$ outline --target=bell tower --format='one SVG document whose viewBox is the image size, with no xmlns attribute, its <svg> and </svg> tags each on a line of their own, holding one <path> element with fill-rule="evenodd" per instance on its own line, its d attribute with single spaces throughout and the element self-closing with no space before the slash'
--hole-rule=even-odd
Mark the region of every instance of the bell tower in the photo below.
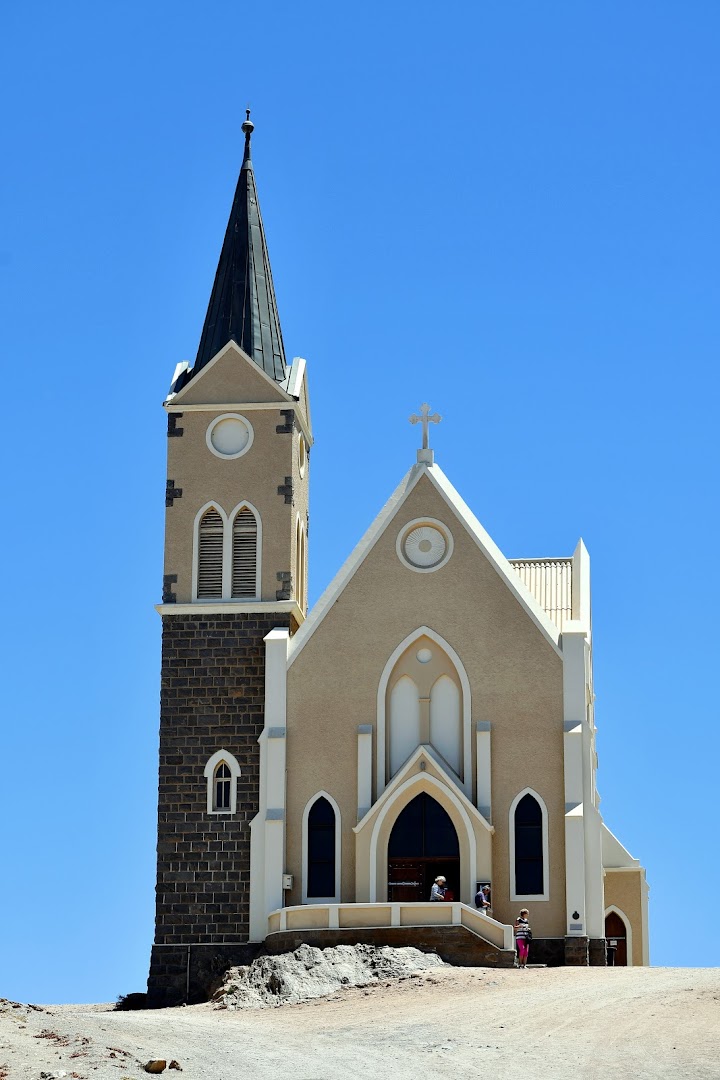
<svg viewBox="0 0 720 1080">
<path fill-rule="evenodd" d="M 259 809 L 259 738 L 264 722 L 265 635 L 277 627 L 296 631 L 306 612 L 309 457 L 312 440 L 305 360 L 287 364 L 251 156 L 252 123 L 247 114 L 242 165 L 195 362 L 178 364 L 166 402 L 168 446 L 166 490 L 165 557 L 162 602 L 157 607 L 163 621 L 158 818 L 156 926 L 148 988 L 151 1003 L 161 1005 L 197 999 L 196 987 L 229 964 L 245 962 L 258 948 L 249 943 L 250 822 Z"/>
</svg>

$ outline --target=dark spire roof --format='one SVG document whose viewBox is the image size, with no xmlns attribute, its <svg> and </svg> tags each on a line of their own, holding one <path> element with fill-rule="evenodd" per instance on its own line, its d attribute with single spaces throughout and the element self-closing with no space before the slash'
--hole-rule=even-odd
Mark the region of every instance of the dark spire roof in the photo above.
<svg viewBox="0 0 720 1080">
<path fill-rule="evenodd" d="M 241 125 L 246 139 L 243 161 L 193 371 L 196 375 L 230 340 L 234 340 L 270 377 L 280 382 L 286 378 L 286 361 L 264 230 L 258 200 L 250 150 L 250 140 L 254 127 L 247 109 L 247 120 Z"/>
</svg>

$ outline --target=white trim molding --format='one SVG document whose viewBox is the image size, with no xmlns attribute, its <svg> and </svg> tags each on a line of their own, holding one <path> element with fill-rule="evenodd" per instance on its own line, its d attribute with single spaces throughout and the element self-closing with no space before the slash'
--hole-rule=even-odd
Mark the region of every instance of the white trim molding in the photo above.
<svg viewBox="0 0 720 1080">
<path fill-rule="evenodd" d="M 341 903 L 341 813 L 338 805 L 334 798 L 325 790 L 321 790 L 312 796 L 304 808 L 302 820 L 302 904 Z M 321 798 L 325 799 L 333 809 L 335 820 L 335 894 L 331 897 L 308 897 L 308 834 L 309 830 L 308 823 L 310 811 L 317 801 Z"/>
<path fill-rule="evenodd" d="M 618 915 L 622 920 L 626 929 L 626 941 L 627 967 L 633 966 L 632 945 L 632 926 L 630 921 L 623 911 L 615 905 L 609 905 L 604 912 L 604 920 L 611 913 Z M 605 929 L 603 920 L 603 936 L 605 936 Z"/>
<path fill-rule="evenodd" d="M 237 801 L 237 781 L 241 774 L 241 770 L 235 757 L 225 749 L 220 749 L 210 757 L 205 766 L 204 773 L 207 784 L 207 814 L 212 815 L 220 815 L 231 816 L 236 813 Z M 214 809 L 214 792 L 213 788 L 215 771 L 222 762 L 228 766 L 231 774 L 230 797 L 230 807 L 226 809 Z"/>
<path fill-rule="evenodd" d="M 196 601 L 189 603 L 174 603 L 154 605 L 157 612 L 162 616 L 210 615 L 217 614 L 247 614 L 251 613 L 276 614 L 292 614 L 299 624 L 303 624 L 304 616 L 295 600 L 283 601 L 232 601 L 214 600 L 212 601 Z"/>
<path fill-rule="evenodd" d="M 527 786 L 517 794 L 511 804 L 508 817 L 509 827 L 508 833 L 510 866 L 510 901 L 549 901 L 549 841 L 548 812 L 544 799 L 533 789 Z M 515 859 L 515 812 L 520 800 L 529 794 L 536 800 L 541 810 L 542 816 L 543 879 L 543 891 L 539 894 L 519 894 L 516 890 Z"/>
<path fill-rule="evenodd" d="M 462 704 L 463 790 L 468 798 L 472 798 L 472 758 L 471 689 L 466 670 L 458 654 L 444 638 L 429 627 L 423 625 L 406 637 L 395 649 L 386 663 L 380 678 L 377 695 L 376 788 L 378 798 L 388 785 L 386 758 L 386 700 L 388 683 L 397 662 L 414 641 L 424 636 L 429 638 L 445 652 L 455 667 L 461 684 L 463 700 Z"/>
</svg>

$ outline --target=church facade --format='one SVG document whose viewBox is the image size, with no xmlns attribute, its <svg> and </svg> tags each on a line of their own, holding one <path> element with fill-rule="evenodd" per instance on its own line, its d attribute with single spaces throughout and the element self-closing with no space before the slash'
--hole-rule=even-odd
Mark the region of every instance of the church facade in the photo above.
<svg viewBox="0 0 720 1080">
<path fill-rule="evenodd" d="M 551 964 L 648 963 L 647 888 L 644 871 L 604 824 L 597 795 L 589 557 L 581 540 L 567 558 L 506 559 L 437 464 L 428 443 L 429 409 L 422 407 L 423 445 L 411 467 L 319 601 L 307 610 L 309 474 L 313 438 L 305 361 L 286 359 L 250 152 L 253 125 L 247 118 L 244 158 L 196 361 L 178 365 L 167 400 L 168 458 L 161 698 L 156 932 L 149 982 L 150 999 L 159 1004 L 201 999 L 229 964 L 249 961 L 259 951 L 364 940 L 434 948 L 459 963 L 512 964 L 512 924 L 521 906 L 530 908 L 535 959 Z M 492 915 L 478 914 L 473 899 L 482 884 L 491 886 Z M 442 874 L 449 889 L 446 903 L 429 903 L 430 886 Z"/>
</svg>

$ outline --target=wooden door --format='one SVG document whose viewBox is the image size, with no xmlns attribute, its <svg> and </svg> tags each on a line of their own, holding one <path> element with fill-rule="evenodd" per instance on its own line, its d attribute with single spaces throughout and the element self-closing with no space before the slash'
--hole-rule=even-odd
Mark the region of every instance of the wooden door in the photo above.
<svg viewBox="0 0 720 1080">
<path fill-rule="evenodd" d="M 614 966 L 627 966 L 627 930 L 623 920 L 616 912 L 610 912 L 605 918 L 605 933 L 608 950 L 608 959 L 610 963 L 611 955 L 614 948 Z"/>
<path fill-rule="evenodd" d="M 424 900 L 424 869 L 418 860 L 390 860 L 388 867 L 388 897 L 391 902 L 416 902 Z"/>
</svg>

